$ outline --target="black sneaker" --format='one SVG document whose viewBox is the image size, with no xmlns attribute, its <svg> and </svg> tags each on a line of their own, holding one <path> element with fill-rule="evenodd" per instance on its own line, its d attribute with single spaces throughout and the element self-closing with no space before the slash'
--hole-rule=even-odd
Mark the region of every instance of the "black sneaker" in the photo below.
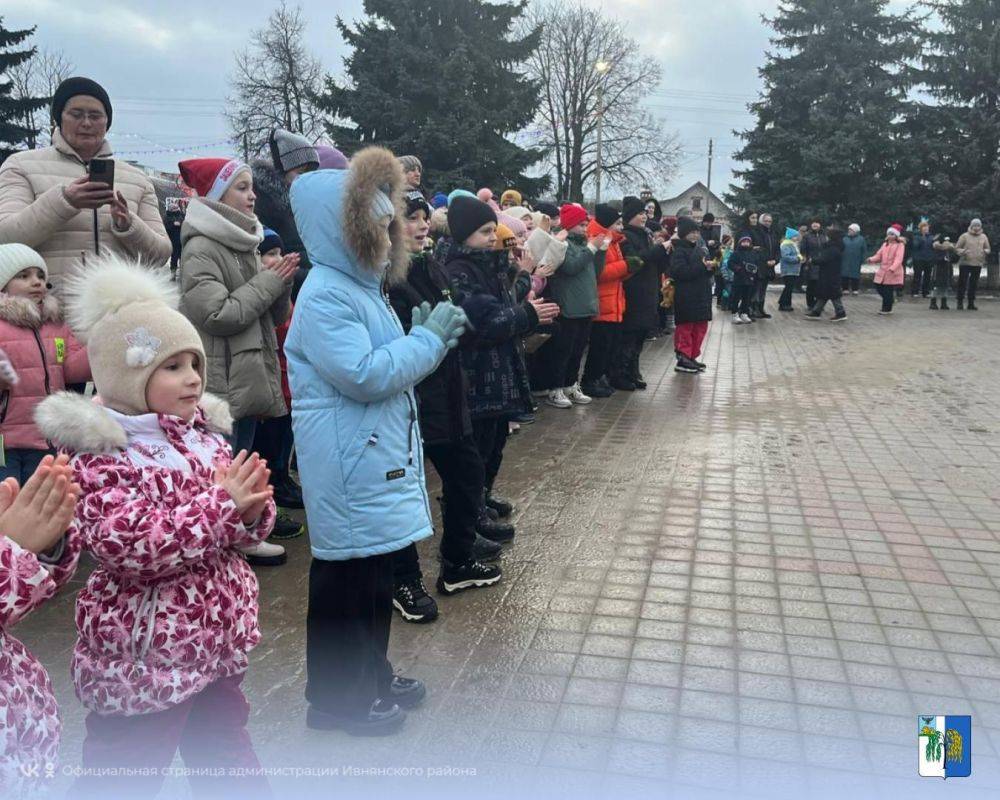
<svg viewBox="0 0 1000 800">
<path fill-rule="evenodd" d="M 310 705 L 307 710 L 306 723 L 308 728 L 316 730 L 343 730 L 353 736 L 379 736 L 392 734 L 398 730 L 405 720 L 406 712 L 396 703 L 380 698 L 375 701 L 367 712 L 354 715 L 337 714 L 323 711 Z"/>
<path fill-rule="evenodd" d="M 615 391 L 609 387 L 605 387 L 600 383 L 589 384 L 585 383 L 581 385 L 581 389 L 585 395 L 595 398 L 606 398 L 611 396 Z"/>
<path fill-rule="evenodd" d="M 978 309 L 978 308 L 972 300 L 970 300 L 967 305 L 966 310 L 973 311 L 979 310 Z"/>
<path fill-rule="evenodd" d="M 628 391 L 635 391 L 637 387 L 632 381 L 624 376 L 616 376 L 610 379 L 610 384 L 615 390 Z"/>
<path fill-rule="evenodd" d="M 473 546 L 473 556 L 477 559 L 487 561 L 498 559 L 502 551 L 502 546 L 499 542 L 495 542 L 476 533 L 476 537 Z"/>
<path fill-rule="evenodd" d="M 794 310 L 792 306 L 779 306 L 779 311 L 782 312 L 791 312 Z"/>
<path fill-rule="evenodd" d="M 393 606 L 400 614 L 403 620 L 412 623 L 426 623 L 435 620 L 438 616 L 438 610 L 436 602 L 427 592 L 421 578 L 399 583 L 395 588 L 393 596 Z"/>
<path fill-rule="evenodd" d="M 499 582 L 503 576 L 499 567 L 492 565 L 487 565 L 477 560 L 473 560 L 463 565 L 458 565 L 442 560 L 441 565 L 441 572 L 437 581 L 437 590 L 440 594 L 449 595 L 468 589 L 490 586 Z"/>
<path fill-rule="evenodd" d="M 821 313 L 807 312 L 804 316 L 805 319 L 812 321 L 819 320 L 821 317 Z"/>
<path fill-rule="evenodd" d="M 419 705 L 425 698 L 427 693 L 425 684 L 418 680 L 394 675 L 390 684 L 387 696 L 385 698 L 385 702 L 394 703 L 403 709 L 410 709 Z"/>
<path fill-rule="evenodd" d="M 277 506 L 283 508 L 300 510 L 304 508 L 301 487 L 297 484 L 289 477 L 285 476 L 284 480 L 274 483 L 274 500 Z"/>
<path fill-rule="evenodd" d="M 525 425 L 534 423 L 536 421 L 536 417 L 534 413 L 527 412 L 511 417 L 511 420 L 520 424 Z"/>
<path fill-rule="evenodd" d="M 707 364 L 694 359 L 691 359 L 692 363 L 697 367 L 699 371 L 704 372 L 707 368 Z"/>
<path fill-rule="evenodd" d="M 677 360 L 674 370 L 677 372 L 692 374 L 700 373 L 700 371 L 696 364 L 690 359 L 684 355 L 680 355 Z"/>
<path fill-rule="evenodd" d="M 615 390 L 610 381 L 608 375 L 603 375 L 598 382 L 605 390 L 609 390 L 613 394 Z"/>
<path fill-rule="evenodd" d="M 494 495 L 492 492 L 488 492 L 485 497 L 485 503 L 488 510 L 492 509 L 498 514 L 500 518 L 507 518 L 512 514 L 514 507 L 512 503 L 508 500 L 499 496 Z"/>
<path fill-rule="evenodd" d="M 476 530 L 481 536 L 494 542 L 498 542 L 502 543 L 512 540 L 515 534 L 515 529 L 513 525 L 503 521 L 491 519 L 484 509 L 482 509 L 475 525 Z"/>
<path fill-rule="evenodd" d="M 847 318 L 847 313 L 837 313 L 831 320 L 831 322 L 844 322 Z"/>
<path fill-rule="evenodd" d="M 297 538 L 304 533 L 304 525 L 279 509 L 276 514 L 275 525 L 269 538 L 280 540 L 285 540 Z"/>
</svg>

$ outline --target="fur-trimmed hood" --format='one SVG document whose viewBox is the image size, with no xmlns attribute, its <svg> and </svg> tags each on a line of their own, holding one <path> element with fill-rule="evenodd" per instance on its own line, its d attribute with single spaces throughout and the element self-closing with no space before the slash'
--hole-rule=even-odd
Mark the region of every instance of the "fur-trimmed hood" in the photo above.
<svg viewBox="0 0 1000 800">
<path fill-rule="evenodd" d="M 326 266 L 346 273 L 363 283 L 379 283 L 387 276 L 391 282 L 406 274 L 408 259 L 403 230 L 404 211 L 402 197 L 404 180 L 401 167 L 392 152 L 382 147 L 368 147 L 352 157 L 349 170 L 319 170 L 301 175 L 292 185 L 290 195 L 296 226 L 313 265 Z M 389 195 L 396 210 L 388 231 L 370 215 L 376 189 Z"/>
<path fill-rule="evenodd" d="M 57 447 L 76 453 L 108 454 L 127 448 L 130 434 L 108 409 L 94 399 L 90 399 L 73 392 L 60 392 L 50 396 L 37 406 L 34 415 L 35 421 L 43 435 Z M 194 424 L 224 435 L 231 434 L 233 421 L 227 401 L 206 392 L 202 397 Z"/>
<path fill-rule="evenodd" d="M 21 328 L 27 328 L 37 330 L 47 323 L 59 324 L 64 320 L 59 302 L 54 295 L 48 294 L 43 301 L 41 308 L 33 301 L 26 297 L 15 296 L 0 292 L 0 320 Z"/>
</svg>

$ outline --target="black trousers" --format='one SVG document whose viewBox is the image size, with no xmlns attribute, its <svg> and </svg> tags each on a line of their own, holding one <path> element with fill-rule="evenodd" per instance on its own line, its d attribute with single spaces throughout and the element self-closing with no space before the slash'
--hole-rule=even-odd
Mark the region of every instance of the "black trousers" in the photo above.
<svg viewBox="0 0 1000 800">
<path fill-rule="evenodd" d="M 476 535 L 475 525 L 480 509 L 484 479 L 483 465 L 476 442 L 469 436 L 455 442 L 424 445 L 424 452 L 441 478 L 443 501 L 443 529 L 440 542 L 440 551 L 443 559 L 454 564 L 464 564 L 473 559 L 473 547 Z M 422 577 L 416 545 L 411 544 L 394 554 L 394 579 L 396 585 Z"/>
<path fill-rule="evenodd" d="M 811 278 L 807 281 L 806 288 L 806 299 L 807 305 L 810 309 L 815 305 L 817 298 L 818 278 Z"/>
<path fill-rule="evenodd" d="M 958 282 L 956 288 L 956 297 L 959 302 L 963 301 L 967 295 L 970 303 L 974 304 L 976 297 L 978 283 L 981 275 L 982 267 L 960 264 Z"/>
<path fill-rule="evenodd" d="M 556 332 L 534 355 L 531 363 L 530 382 L 532 389 L 536 391 L 543 391 L 569 387 L 578 382 L 581 362 L 589 341 L 591 325 L 591 317 L 579 319 L 559 318 Z"/>
<path fill-rule="evenodd" d="M 792 308 L 792 296 L 795 288 L 799 280 L 799 276 L 787 275 L 783 277 L 784 288 L 779 298 L 779 308 Z"/>
<path fill-rule="evenodd" d="M 609 367 L 609 371 L 613 376 L 631 379 L 642 378 L 639 363 L 640 357 L 649 332 L 645 329 L 622 328 L 618 340 L 618 345 L 612 358 L 612 362 Z"/>
<path fill-rule="evenodd" d="M 734 285 L 732 290 L 731 307 L 734 314 L 745 314 L 749 315 L 752 307 L 755 288 L 753 284 Z"/>
<path fill-rule="evenodd" d="M 267 460 L 268 466 L 272 472 L 272 484 L 278 484 L 287 479 L 290 458 L 294 441 L 292 423 L 290 413 L 280 417 L 268 418 L 260 421 L 257 425 L 254 438 L 253 448 L 262 458 Z"/>
<path fill-rule="evenodd" d="M 588 352 L 582 380 L 584 384 L 593 384 L 608 374 L 611 358 L 617 347 L 617 343 L 621 333 L 621 323 L 594 321 L 591 326 L 590 331 Z"/>
<path fill-rule="evenodd" d="M 482 486 L 487 492 L 491 492 L 502 463 L 503 451 L 507 441 L 509 431 L 508 420 L 504 417 L 491 417 L 482 419 L 473 420 L 473 434 L 483 466 L 484 474 Z"/>
<path fill-rule="evenodd" d="M 753 286 L 753 292 L 751 300 L 752 305 L 758 310 L 763 313 L 767 294 L 767 288 L 770 282 L 770 278 L 766 276 L 758 275 Z"/>
<path fill-rule="evenodd" d="M 896 287 L 881 284 L 877 284 L 876 287 L 882 299 L 882 311 L 892 311 L 895 299 Z"/>
<path fill-rule="evenodd" d="M 309 603 L 306 626 L 306 660 L 307 674 L 306 697 L 310 705 L 324 712 L 343 715 L 364 715 L 378 697 L 387 695 L 393 672 L 387 657 L 392 610 L 393 580 L 393 553 L 341 561 L 312 560 L 309 578 Z"/>
<path fill-rule="evenodd" d="M 911 295 L 915 296 L 919 293 L 925 297 L 928 296 L 931 286 L 932 276 L 934 265 L 933 261 L 921 262 L 913 261 L 913 275 L 911 287 Z"/>
<path fill-rule="evenodd" d="M 860 287 L 860 278 L 842 277 L 841 282 L 843 292 L 850 291 L 858 291 Z"/>
</svg>

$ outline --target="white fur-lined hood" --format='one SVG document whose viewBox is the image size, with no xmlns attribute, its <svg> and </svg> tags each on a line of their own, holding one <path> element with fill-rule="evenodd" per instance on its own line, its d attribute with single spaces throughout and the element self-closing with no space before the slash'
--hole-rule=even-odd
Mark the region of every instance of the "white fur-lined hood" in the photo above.
<svg viewBox="0 0 1000 800">
<path fill-rule="evenodd" d="M 56 447 L 78 453 L 91 453 L 108 454 L 127 448 L 130 439 L 125 429 L 104 406 L 97 401 L 72 392 L 59 392 L 50 396 L 37 406 L 34 415 L 35 421 L 43 435 Z M 208 429 L 227 436 L 231 433 L 233 422 L 228 403 L 217 396 L 205 393 L 199 404 Z"/>
</svg>

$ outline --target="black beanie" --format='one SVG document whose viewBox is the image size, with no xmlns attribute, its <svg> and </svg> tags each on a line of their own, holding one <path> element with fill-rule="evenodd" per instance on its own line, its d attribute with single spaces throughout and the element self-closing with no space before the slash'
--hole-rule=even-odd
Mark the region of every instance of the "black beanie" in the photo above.
<svg viewBox="0 0 1000 800">
<path fill-rule="evenodd" d="M 703 214 L 702 221 L 703 224 L 708 223 L 715 223 L 715 216 L 710 212 Z"/>
<path fill-rule="evenodd" d="M 109 96 L 103 87 L 93 80 L 83 77 L 70 77 L 61 82 L 53 95 L 51 109 L 51 118 L 54 125 L 59 126 L 61 122 L 61 116 L 67 102 L 74 96 L 83 95 L 94 97 L 103 105 L 107 118 L 107 129 L 110 129 L 112 121 L 112 108 Z"/>
<path fill-rule="evenodd" d="M 431 211 L 430 206 L 422 193 L 418 190 L 411 190 L 404 193 L 404 198 L 406 213 L 406 217 L 419 210 L 424 210 L 427 218 L 430 218 Z"/>
<path fill-rule="evenodd" d="M 698 223 L 691 217 L 683 216 L 678 219 L 677 226 L 677 235 L 682 239 L 692 232 L 697 232 L 699 229 Z"/>
<path fill-rule="evenodd" d="M 559 216 L 559 208 L 556 204 L 545 202 L 537 202 L 534 206 L 535 211 L 545 214 L 554 220 L 558 220 Z"/>
<path fill-rule="evenodd" d="M 476 198 L 459 195 L 449 203 L 447 214 L 449 231 L 454 241 L 460 245 L 464 244 L 465 240 L 481 227 L 490 222 L 497 222 L 496 214 L 490 206 Z"/>
<path fill-rule="evenodd" d="M 614 207 L 607 204 L 598 204 L 595 208 L 595 213 L 594 217 L 598 223 L 605 228 L 610 228 L 621 215 Z"/>
<path fill-rule="evenodd" d="M 622 202 L 622 219 L 627 226 L 635 215 L 645 212 L 645 203 L 639 198 L 635 196 L 626 196 Z"/>
</svg>

